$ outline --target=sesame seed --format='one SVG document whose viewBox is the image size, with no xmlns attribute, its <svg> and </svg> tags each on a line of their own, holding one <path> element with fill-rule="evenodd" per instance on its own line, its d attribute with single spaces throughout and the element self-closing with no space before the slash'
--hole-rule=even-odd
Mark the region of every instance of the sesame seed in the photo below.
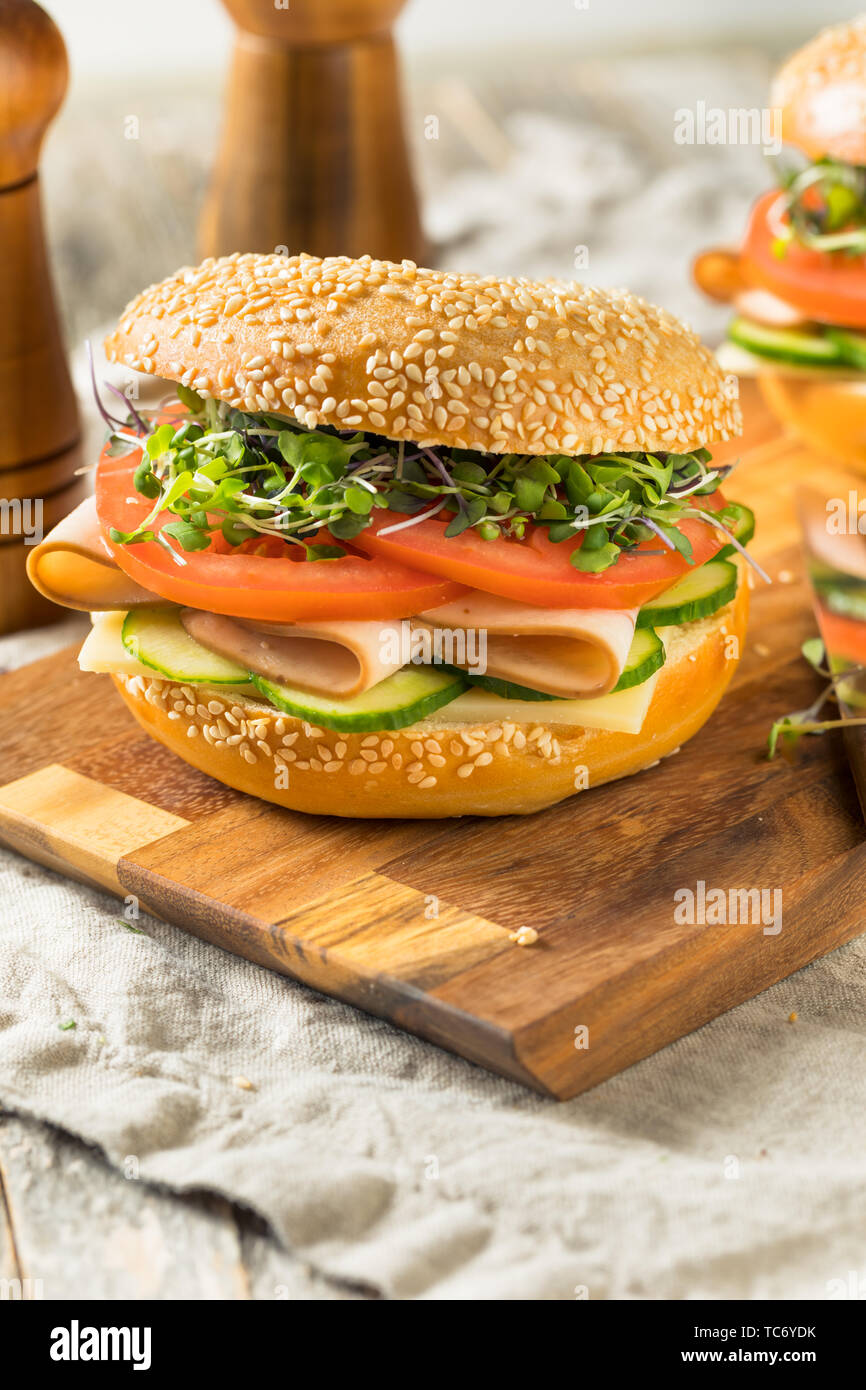
<svg viewBox="0 0 866 1390">
<path fill-rule="evenodd" d="M 528 946 L 534 944 L 538 941 L 538 932 L 530 926 L 523 926 L 509 933 L 509 939 L 519 946 Z"/>
<path fill-rule="evenodd" d="M 727 398 L 716 360 L 676 318 L 625 292 L 549 282 L 474 276 L 375 259 L 251 254 L 217 258 L 183 270 L 139 294 L 105 344 L 108 359 L 179 381 L 241 410 L 284 410 L 310 429 L 322 424 L 374 429 L 388 436 L 495 452 L 594 452 L 615 448 L 684 449 L 730 437 L 740 430 L 739 407 Z M 367 364 L 364 398 L 349 399 L 344 388 L 356 351 Z M 438 392 L 406 399 L 413 386 L 424 387 L 421 367 L 441 370 Z M 478 340 L 477 329 L 484 326 L 507 335 L 508 353 Z M 635 343 L 640 353 L 625 382 L 618 381 Z M 329 333 L 339 331 L 340 353 L 324 350 Z M 575 420 L 596 426 L 587 438 Z"/>
</svg>

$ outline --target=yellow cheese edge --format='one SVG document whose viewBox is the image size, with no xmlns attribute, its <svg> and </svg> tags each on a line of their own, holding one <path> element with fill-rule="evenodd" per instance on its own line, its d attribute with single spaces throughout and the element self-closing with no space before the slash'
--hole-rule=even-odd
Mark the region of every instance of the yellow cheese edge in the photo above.
<svg viewBox="0 0 866 1390">
<path fill-rule="evenodd" d="M 616 732 L 636 734 L 640 732 L 657 684 L 658 672 L 640 685 L 603 696 L 577 700 L 526 701 L 510 700 L 476 688 L 465 693 L 424 720 L 424 727 L 449 727 L 456 723 L 476 725 L 508 723 L 554 726 L 567 725 Z"/>
<path fill-rule="evenodd" d="M 84 642 L 78 656 L 79 667 L 83 672 L 137 675 L 153 678 L 157 673 L 133 657 L 123 645 L 121 634 L 126 611 L 105 611 L 91 614 L 92 628 Z"/>
</svg>

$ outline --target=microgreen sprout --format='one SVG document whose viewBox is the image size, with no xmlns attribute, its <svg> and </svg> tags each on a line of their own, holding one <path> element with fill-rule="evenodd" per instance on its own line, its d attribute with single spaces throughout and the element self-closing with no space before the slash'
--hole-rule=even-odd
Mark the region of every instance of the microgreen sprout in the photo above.
<svg viewBox="0 0 866 1390">
<path fill-rule="evenodd" d="M 821 712 L 831 698 L 838 701 L 842 682 L 866 673 L 866 666 L 848 665 L 836 673 L 830 671 L 825 646 L 821 638 L 813 638 L 802 644 L 801 653 L 815 672 L 826 679 L 827 683 L 811 705 L 804 709 L 784 716 L 774 722 L 768 736 L 768 759 L 774 759 L 780 742 L 787 747 L 793 746 L 801 736 L 809 734 L 820 734 L 832 729 L 866 724 L 866 717 L 852 717 L 821 719 Z"/>
<path fill-rule="evenodd" d="M 153 504 L 135 530 L 110 532 L 114 543 L 129 545 L 157 541 L 182 565 L 185 552 L 208 549 L 217 533 L 231 546 L 284 542 L 302 548 L 308 559 L 333 558 L 370 524 L 377 509 L 397 513 L 394 525 L 381 528 L 383 533 L 406 529 L 443 512 L 448 538 L 474 528 L 483 539 L 522 539 L 530 525 L 545 527 L 552 543 L 572 541 L 570 561 L 580 571 L 595 573 L 609 568 L 621 554 L 654 537 L 692 563 L 692 546 L 675 523 L 691 515 L 718 525 L 695 504 L 716 490 L 729 468 L 713 468 L 705 447 L 686 453 L 613 452 L 590 456 L 490 454 L 457 448 L 406 445 L 376 435 L 322 427 L 311 430 L 284 416 L 240 412 L 178 383 L 175 398 L 184 412 L 167 421 L 164 413 L 152 419 L 133 409 L 126 421 L 117 418 L 100 405 L 110 431 L 110 453 L 145 446 L 132 483 L 137 494 Z"/>
<path fill-rule="evenodd" d="M 826 157 L 818 160 L 797 171 L 786 172 L 782 177 L 783 191 L 769 211 L 768 222 L 774 234 L 774 253 L 783 258 L 790 243 L 794 240 L 811 249 L 828 253 L 841 251 L 855 257 L 866 254 L 866 168 Z"/>
</svg>

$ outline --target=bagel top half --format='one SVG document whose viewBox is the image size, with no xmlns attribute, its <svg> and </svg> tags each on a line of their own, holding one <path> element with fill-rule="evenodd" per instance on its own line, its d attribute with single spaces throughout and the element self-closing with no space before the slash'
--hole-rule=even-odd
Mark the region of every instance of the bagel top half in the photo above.
<svg viewBox="0 0 866 1390">
<path fill-rule="evenodd" d="M 825 29 L 788 59 L 777 75 L 771 91 L 771 105 L 781 111 L 782 135 L 785 142 L 798 148 L 812 160 L 828 157 L 859 165 L 866 164 L 866 14 L 850 21 Z"/>
<path fill-rule="evenodd" d="M 726 440 L 741 431 L 740 411 L 714 356 L 680 320 L 630 293 L 553 280 L 499 279 L 363 258 L 236 254 L 182 270 L 134 298 L 104 345 L 108 358 L 131 369 L 173 380 L 243 411 L 285 413 L 309 428 L 324 425 L 375 433 L 391 439 L 501 453 L 592 455 L 613 450 L 677 452 Z"/>
</svg>

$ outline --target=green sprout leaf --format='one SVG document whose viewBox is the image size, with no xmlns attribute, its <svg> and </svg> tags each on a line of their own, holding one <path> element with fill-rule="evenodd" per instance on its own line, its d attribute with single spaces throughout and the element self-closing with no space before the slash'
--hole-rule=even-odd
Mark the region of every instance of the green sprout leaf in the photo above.
<svg viewBox="0 0 866 1390">
<path fill-rule="evenodd" d="M 204 398 L 191 388 L 178 383 L 175 388 L 177 397 L 188 410 L 195 414 L 199 414 L 204 410 L 206 402 Z"/>
<path fill-rule="evenodd" d="M 132 484 L 153 507 L 135 531 L 111 533 L 117 543 L 130 545 L 157 540 L 179 565 L 185 552 L 206 551 L 217 532 L 233 547 L 255 538 L 309 546 L 312 537 L 324 527 L 335 542 L 349 541 L 367 527 L 377 507 L 411 518 L 430 511 L 449 538 L 474 528 L 486 540 L 523 538 L 531 527 L 544 524 L 552 541 L 582 540 L 570 559 L 577 570 L 600 573 L 648 535 L 640 517 L 650 517 L 680 553 L 691 559 L 691 546 L 677 523 L 693 512 L 692 493 L 715 491 L 719 479 L 706 449 L 680 454 L 612 453 L 595 456 L 484 454 L 473 450 L 408 446 L 357 431 L 351 434 L 327 427 L 310 429 L 273 413 L 244 413 L 179 385 L 178 396 L 192 414 L 176 426 L 153 423 Z"/>
<path fill-rule="evenodd" d="M 801 653 L 806 661 L 817 671 L 822 674 L 826 671 L 826 659 L 825 644 L 819 636 L 805 640 L 801 647 Z"/>
</svg>

